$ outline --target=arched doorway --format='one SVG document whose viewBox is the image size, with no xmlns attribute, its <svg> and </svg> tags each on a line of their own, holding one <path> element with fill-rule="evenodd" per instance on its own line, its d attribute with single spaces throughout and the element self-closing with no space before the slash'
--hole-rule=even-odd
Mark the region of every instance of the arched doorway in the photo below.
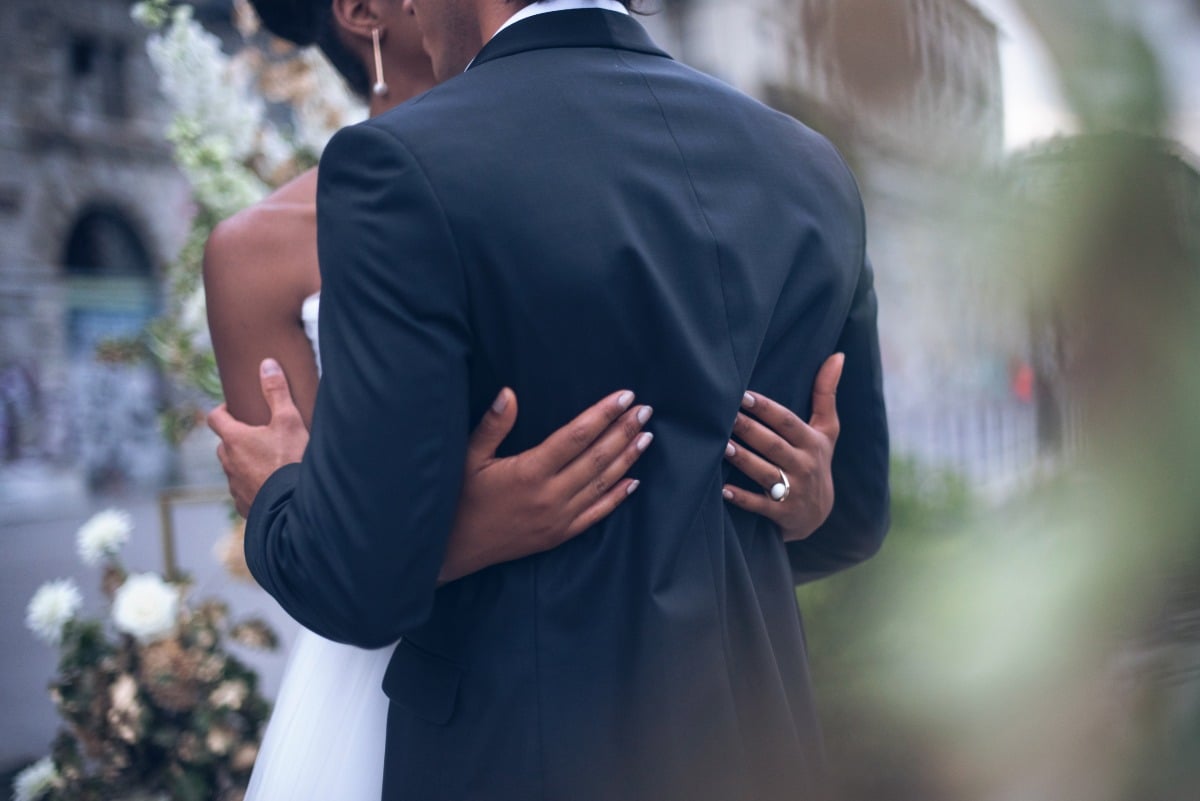
<svg viewBox="0 0 1200 801">
<path fill-rule="evenodd" d="M 128 220 L 115 208 L 94 205 L 82 213 L 71 230 L 65 248 L 63 262 L 69 276 L 118 276 L 148 278 L 153 276 L 153 267 L 142 241 Z"/>
<path fill-rule="evenodd" d="M 160 308 L 159 284 L 150 254 L 133 223 L 118 209 L 110 205 L 92 205 L 80 212 L 65 241 L 62 260 L 64 274 L 68 357 L 70 362 L 69 413 L 76 454 L 94 491 L 121 489 L 130 484 L 146 486 L 160 483 L 168 472 L 170 452 L 159 432 L 158 418 L 163 392 L 161 378 L 151 366 L 107 362 L 97 357 L 98 346 L 107 341 L 138 337 Z"/>
</svg>

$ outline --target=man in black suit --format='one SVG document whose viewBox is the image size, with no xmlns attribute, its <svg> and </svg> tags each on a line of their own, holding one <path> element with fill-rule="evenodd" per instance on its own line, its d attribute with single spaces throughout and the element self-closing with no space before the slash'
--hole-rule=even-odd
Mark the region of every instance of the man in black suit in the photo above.
<svg viewBox="0 0 1200 801">
<path fill-rule="evenodd" d="M 384 680 L 390 709 L 384 797 L 388 799 L 554 801 L 794 801 L 820 793 L 820 746 L 794 585 L 862 561 L 877 551 L 887 526 L 887 441 L 872 286 L 860 196 L 844 162 L 828 142 L 792 119 L 668 58 L 615 0 L 408 0 L 419 21 L 442 85 L 389 113 L 337 134 L 322 159 L 318 208 L 322 288 L 321 339 L 325 369 L 304 461 L 280 467 L 257 492 L 246 528 L 246 553 L 255 576 L 301 624 L 329 638 L 369 648 L 401 641 Z M 656 444 L 634 469 L 644 488 L 596 528 L 552 551 L 487 569 L 439 588 L 438 577 L 458 497 L 467 433 L 502 385 L 516 389 L 523 413 L 505 448 L 515 452 L 534 445 L 605 391 L 628 386 L 655 409 Z M 837 402 L 843 431 L 833 463 L 836 501 L 828 522 L 804 541 L 789 542 L 771 522 L 725 504 L 726 449 L 747 389 L 776 397 L 804 416 L 817 369 L 836 350 L 847 354 Z"/>
</svg>

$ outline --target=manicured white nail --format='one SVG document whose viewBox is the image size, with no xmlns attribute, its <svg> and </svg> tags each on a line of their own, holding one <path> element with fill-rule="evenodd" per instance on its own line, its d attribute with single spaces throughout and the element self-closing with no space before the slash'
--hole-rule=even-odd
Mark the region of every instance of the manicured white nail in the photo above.
<svg viewBox="0 0 1200 801">
<path fill-rule="evenodd" d="M 618 405 L 623 409 L 627 409 L 633 402 L 635 396 L 633 392 L 629 391 L 624 391 L 618 398 Z"/>
<path fill-rule="evenodd" d="M 263 361 L 260 367 L 262 376 L 267 377 L 278 375 L 282 373 L 281 367 L 275 359 L 268 358 Z"/>
<path fill-rule="evenodd" d="M 727 443 L 725 453 L 726 457 L 732 458 L 736 455 L 737 451 L 735 447 L 732 443 Z"/>
<path fill-rule="evenodd" d="M 649 406 L 644 406 L 637 412 L 637 419 L 640 424 L 645 425 L 651 418 L 653 414 L 653 408 Z"/>
<path fill-rule="evenodd" d="M 639 487 L 641 482 L 638 480 L 634 480 L 627 488 L 626 492 L 627 496 L 629 496 L 636 492 Z"/>
<path fill-rule="evenodd" d="M 722 494 L 725 500 L 731 500 L 735 497 L 732 491 L 728 489 L 724 489 Z"/>
<path fill-rule="evenodd" d="M 654 438 L 654 434 L 647 432 L 641 435 L 636 442 L 636 446 L 639 451 L 645 451 L 651 444 Z"/>
<path fill-rule="evenodd" d="M 756 402 L 755 397 L 751 393 L 747 392 L 743 396 L 742 406 L 745 408 L 753 408 Z"/>
<path fill-rule="evenodd" d="M 508 393 L 502 390 L 493 403 L 491 409 L 496 414 L 502 414 L 507 408 L 509 401 L 509 397 Z"/>
</svg>

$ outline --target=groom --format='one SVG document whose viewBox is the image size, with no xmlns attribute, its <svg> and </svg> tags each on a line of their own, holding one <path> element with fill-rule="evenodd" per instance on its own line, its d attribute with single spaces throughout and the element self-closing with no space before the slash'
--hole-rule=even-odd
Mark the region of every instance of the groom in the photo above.
<svg viewBox="0 0 1200 801">
<path fill-rule="evenodd" d="M 820 794 L 820 747 L 794 585 L 862 561 L 877 550 L 887 525 L 887 441 L 872 287 L 860 197 L 844 162 L 825 140 L 791 119 L 671 60 L 616 0 L 408 0 L 443 85 L 390 113 L 339 133 L 322 158 L 318 204 L 325 373 L 303 462 L 280 467 L 258 491 L 247 524 L 246 553 L 255 576 L 300 623 L 324 636 L 366 648 L 401 640 L 384 680 L 390 707 L 384 798 L 429 801 L 800 801 Z M 506 446 L 513 452 L 532 446 L 612 387 L 629 387 L 655 409 L 656 444 L 634 470 L 644 488 L 595 529 L 551 552 L 494 567 L 439 588 L 438 575 L 458 498 L 467 433 L 502 385 L 517 390 L 522 418 Z M 805 541 L 786 543 L 771 523 L 725 504 L 721 486 L 731 478 L 724 454 L 747 388 L 782 400 L 804 416 L 817 368 L 837 349 L 847 354 L 838 407 L 844 429 L 833 464 L 837 497 L 830 521 Z"/>
</svg>

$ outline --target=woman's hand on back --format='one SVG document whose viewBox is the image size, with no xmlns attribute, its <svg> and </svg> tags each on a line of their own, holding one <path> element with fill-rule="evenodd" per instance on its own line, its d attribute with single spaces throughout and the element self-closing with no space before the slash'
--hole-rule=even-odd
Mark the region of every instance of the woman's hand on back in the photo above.
<svg viewBox="0 0 1200 801">
<path fill-rule="evenodd" d="M 491 566 L 556 548 L 607 517 L 638 489 L 638 482 L 626 474 L 653 441 L 653 435 L 643 430 L 654 411 L 648 406 L 633 406 L 633 392 L 617 392 L 597 403 L 534 448 L 510 457 L 496 458 L 497 449 L 511 431 L 517 419 L 517 398 L 511 389 L 504 389 L 470 437 L 462 492 L 439 582 L 447 583 Z"/>
<path fill-rule="evenodd" d="M 832 461 L 840 427 L 836 404 L 836 393 L 844 365 L 844 355 L 836 354 L 825 361 L 814 384 L 811 420 L 806 423 L 786 407 L 760 394 L 747 392 L 734 426 L 735 439 L 728 442 L 726 459 L 762 488 L 764 492 L 752 492 L 730 484 L 724 488 L 725 500 L 741 508 L 768 518 L 778 525 L 784 540 L 789 542 L 806 539 L 825 522 L 833 508 L 834 496 Z M 776 485 L 786 489 L 782 500 L 776 500 L 769 494 Z"/>
</svg>

